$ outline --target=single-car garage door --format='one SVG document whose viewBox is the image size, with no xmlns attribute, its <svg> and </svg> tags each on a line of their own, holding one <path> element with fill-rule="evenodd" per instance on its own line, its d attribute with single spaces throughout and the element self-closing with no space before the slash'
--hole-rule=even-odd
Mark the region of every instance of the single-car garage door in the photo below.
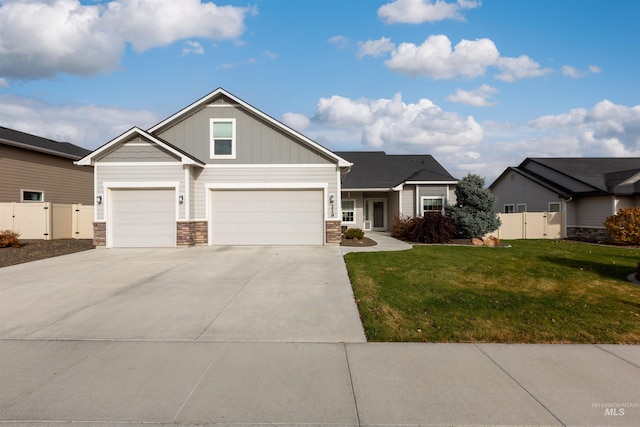
<svg viewBox="0 0 640 427">
<path fill-rule="evenodd" d="M 210 200 L 210 228 L 211 244 L 216 245 L 323 245 L 324 239 L 323 190 L 212 190 Z"/>
<path fill-rule="evenodd" d="M 174 189 L 116 189 L 111 191 L 110 207 L 111 215 L 110 221 L 111 227 L 111 247 L 176 247 L 176 202 Z"/>
</svg>

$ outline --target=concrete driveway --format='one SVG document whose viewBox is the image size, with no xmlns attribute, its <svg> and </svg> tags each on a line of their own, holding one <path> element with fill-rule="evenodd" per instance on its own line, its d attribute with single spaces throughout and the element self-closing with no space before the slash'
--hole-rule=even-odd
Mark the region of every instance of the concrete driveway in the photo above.
<svg viewBox="0 0 640 427">
<path fill-rule="evenodd" d="M 0 338 L 111 340 L 263 341 L 282 342 L 362 342 L 366 340 L 339 247 L 199 247 L 184 249 L 100 249 L 9 267 L 2 269 L 0 285 Z"/>
</svg>

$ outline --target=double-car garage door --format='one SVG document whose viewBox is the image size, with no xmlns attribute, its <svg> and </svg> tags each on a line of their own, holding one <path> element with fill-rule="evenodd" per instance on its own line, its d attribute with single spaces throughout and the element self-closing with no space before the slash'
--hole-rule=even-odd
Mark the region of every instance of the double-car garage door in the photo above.
<svg viewBox="0 0 640 427">
<path fill-rule="evenodd" d="M 209 210 L 209 242 L 214 245 L 320 245 L 324 243 L 323 191 L 319 189 L 309 190 L 277 189 L 279 190 L 211 190 Z M 176 247 L 176 209 L 177 203 L 175 189 L 113 189 L 110 195 L 110 234 L 112 247 Z"/>
<path fill-rule="evenodd" d="M 322 245 L 324 241 L 323 190 L 298 190 L 284 189 L 282 190 L 212 190 L 210 200 L 210 237 L 212 245 Z"/>
</svg>

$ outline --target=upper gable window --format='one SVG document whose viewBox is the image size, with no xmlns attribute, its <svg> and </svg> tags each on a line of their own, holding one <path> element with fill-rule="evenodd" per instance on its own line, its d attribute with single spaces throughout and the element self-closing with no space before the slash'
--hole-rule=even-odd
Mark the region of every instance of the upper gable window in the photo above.
<svg viewBox="0 0 640 427">
<path fill-rule="evenodd" d="M 210 119 L 210 158 L 233 159 L 236 157 L 236 119 Z"/>
</svg>

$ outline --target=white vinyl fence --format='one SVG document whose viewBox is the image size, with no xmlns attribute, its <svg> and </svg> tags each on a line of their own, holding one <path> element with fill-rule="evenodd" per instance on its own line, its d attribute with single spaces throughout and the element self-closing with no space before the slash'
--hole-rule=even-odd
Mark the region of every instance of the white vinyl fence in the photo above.
<svg viewBox="0 0 640 427">
<path fill-rule="evenodd" d="M 517 239 L 562 239 L 562 212 L 523 212 L 521 213 L 499 213 L 498 215 L 502 223 L 501 227 L 497 230 L 487 234 L 495 236 L 502 240 Z"/>
<path fill-rule="evenodd" d="M 67 238 L 86 239 L 93 239 L 93 227 L 94 207 L 77 204 L 61 204 L 45 202 L 46 203 L 0 203 L 0 231 L 10 230 L 19 234 L 21 239 L 40 239 L 47 240 Z"/>
</svg>

